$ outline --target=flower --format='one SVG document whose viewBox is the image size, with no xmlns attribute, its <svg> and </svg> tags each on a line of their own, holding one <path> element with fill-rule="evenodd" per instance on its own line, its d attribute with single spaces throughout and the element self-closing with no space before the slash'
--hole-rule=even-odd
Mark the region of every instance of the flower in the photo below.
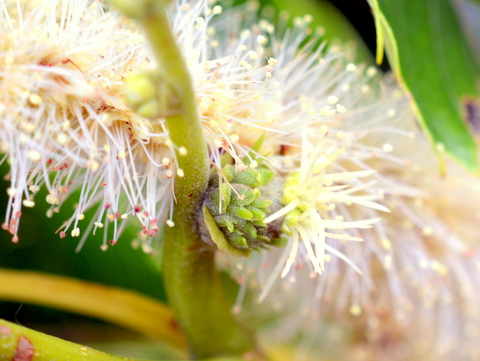
<svg viewBox="0 0 480 361">
<path fill-rule="evenodd" d="M 256 298 L 267 301 L 253 310 L 255 316 L 267 305 L 282 314 L 270 337 L 282 340 L 303 332 L 300 350 L 325 342 L 325 349 L 341 359 L 412 358 L 452 359 L 457 351 L 474 360 L 480 351 L 476 343 L 480 301 L 474 290 L 479 283 L 476 233 L 468 230 L 479 220 L 474 199 L 478 199 L 478 182 L 454 176 L 433 193 L 430 188 L 437 183 L 434 157 L 416 150 L 423 143 L 404 95 L 374 68 L 353 65 L 340 53 L 323 45 L 320 38 L 309 29 L 310 17 L 297 18 L 289 29 L 256 18 L 257 6 L 253 2 L 231 10 L 207 1 L 176 1 L 169 16 L 192 76 L 197 104 L 212 163 L 212 175 L 205 206 L 226 240 L 212 242 L 228 250 L 232 243 L 243 252 L 258 249 L 248 259 L 225 256 L 220 262 L 242 285 L 234 310 L 239 312 L 249 285 Z M 7 213 L 3 226 L 16 241 L 22 207 L 34 207 L 37 193 L 43 185 L 47 190 L 48 216 L 60 211 L 66 200 L 73 197 L 78 201 L 72 215 L 59 229 L 60 237 L 81 235 L 80 225 L 90 207 L 97 211 L 83 233 L 80 246 L 92 229 L 105 231 L 103 250 L 116 243 L 128 217 L 135 217 L 141 224 L 140 235 L 145 251 L 151 250 L 151 240 L 163 226 L 176 227 L 170 219 L 174 205 L 173 180 L 189 175 L 176 166 L 175 152 L 162 117 L 150 121 L 125 106 L 125 79 L 155 66 L 142 34 L 134 24 L 106 8 L 101 1 L 73 0 L 25 1 L 1 0 L 3 8 L 0 36 L 0 146 L 10 166 Z M 287 239 L 284 249 L 260 241 L 272 235 Z M 247 173 L 275 178 L 248 184 L 241 176 Z M 475 197 L 467 198 L 453 188 L 470 186 Z M 263 198 L 269 183 L 279 188 L 270 193 L 274 207 Z M 457 194 L 443 199 L 437 194 Z M 151 107 L 139 113 L 151 114 Z"/>
<path fill-rule="evenodd" d="M 59 229 L 60 238 L 64 238 L 69 230 L 72 237 L 79 237 L 84 214 L 91 206 L 98 209 L 87 227 L 79 247 L 91 231 L 104 228 L 105 235 L 102 249 L 108 249 L 107 240 L 112 245 L 116 243 L 127 218 L 134 216 L 142 225 L 141 236 L 151 238 L 159 229 L 158 224 L 168 219 L 171 208 L 172 182 L 175 172 L 175 159 L 162 120 L 148 121 L 128 109 L 122 98 L 124 77 L 133 70 L 151 63 L 143 35 L 126 20 L 105 9 L 101 1 L 20 1 L 1 1 L 5 10 L 2 14 L 0 76 L 2 91 L 0 98 L 1 127 L 0 134 L 2 152 L 7 154 L 2 161 L 7 161 L 10 166 L 8 194 L 10 198 L 5 221 L 2 227 L 10 232 L 16 242 L 22 207 L 33 207 L 39 200 L 34 197 L 43 185 L 47 188 L 46 202 L 51 205 L 47 217 L 57 213 L 68 198 L 76 197 L 77 203 L 72 215 Z M 147 241 L 144 249 L 150 249 Z"/>
<path fill-rule="evenodd" d="M 307 37 L 308 19 L 297 19 L 295 28 L 283 33 L 268 22 L 249 23 L 248 10 L 247 15 L 237 19 L 239 26 L 230 16 L 227 31 L 218 24 L 227 26 L 225 21 L 212 19 L 214 30 L 207 32 L 218 46 L 209 50 L 216 55 L 219 49 L 236 55 L 218 60 L 218 69 L 196 88 L 218 85 L 214 91 L 205 91 L 201 105 L 203 119 L 219 147 L 211 150 L 219 167 L 222 151 L 231 155 L 241 165 L 243 157 L 251 158 L 252 146 L 261 133 L 266 135 L 262 148 L 253 154 L 282 178 L 284 195 L 281 201 L 284 208 L 266 217 L 265 224 L 282 215 L 289 240 L 286 248 L 253 254 L 248 260 L 227 258 L 222 264 L 229 267 L 241 286 L 234 310 L 239 312 L 248 288 L 284 316 L 270 327 L 270 340 L 291 339 L 299 329 L 303 330 L 302 343 L 311 347 L 317 343 L 341 359 L 360 358 L 413 358 L 448 359 L 461 352 L 463 357 L 475 358 L 479 351 L 475 341 L 479 298 L 472 295 L 472 286 L 479 281 L 474 236 L 469 234 L 470 244 L 461 239 L 470 232 L 457 225 L 455 231 L 451 227 L 452 200 L 439 211 L 435 194 L 452 192 L 450 188 L 430 193 L 432 185 L 439 183 L 436 162 L 425 139 L 419 134 L 415 119 L 404 95 L 389 79 L 379 79 L 374 69 L 355 66 L 337 54 L 313 50 L 313 42 L 298 48 Z M 452 184 L 466 184 L 473 194 L 478 195 L 478 180 L 450 174 Z M 472 210 L 466 218 L 454 217 L 468 230 L 479 220 Z M 266 309 L 255 303 L 243 312 L 255 315 L 257 320 Z M 345 355 L 336 340 L 350 344 Z M 325 343 L 333 342 L 332 349 L 318 340 L 330 334 Z M 363 341 L 356 341 L 356 332 L 366 333 Z M 222 39 L 215 37 L 220 32 L 230 34 Z M 238 33 L 242 35 L 236 44 L 233 40 Z M 463 337 L 458 340 L 458 330 L 463 330 Z M 255 123 L 245 123 L 245 116 Z"/>
</svg>

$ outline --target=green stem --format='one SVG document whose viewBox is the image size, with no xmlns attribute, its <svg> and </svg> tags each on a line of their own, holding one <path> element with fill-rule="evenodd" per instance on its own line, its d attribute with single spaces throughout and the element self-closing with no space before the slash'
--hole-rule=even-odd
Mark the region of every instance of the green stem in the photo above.
<svg viewBox="0 0 480 361">
<path fill-rule="evenodd" d="M 93 349 L 89 347 L 67 341 L 0 319 L 0 361 L 21 361 L 25 360 L 46 361 L 66 360 L 71 361 L 141 361 L 141 360 L 116 356 Z M 202 361 L 243 361 L 239 358 L 222 358 L 203 359 Z"/>
<path fill-rule="evenodd" d="M 79 361 L 127 361 L 132 359 L 115 356 L 84 346 L 70 342 L 51 336 L 8 322 L 4 320 L 0 320 L 0 361 L 23 360 L 48 361 L 60 360 Z"/>
<path fill-rule="evenodd" d="M 167 228 L 164 235 L 163 265 L 164 279 L 169 300 L 176 312 L 180 322 L 190 340 L 195 357 L 210 357 L 218 355 L 242 354 L 251 350 L 254 346 L 253 338 L 241 328 L 231 314 L 229 305 L 224 298 L 214 260 L 214 251 L 205 249 L 205 245 L 200 238 L 197 226 L 197 213 L 208 183 L 209 169 L 207 148 L 198 116 L 196 111 L 194 95 L 188 71 L 169 27 L 165 12 L 149 18 L 144 23 L 145 29 L 156 51 L 157 59 L 175 85 L 176 90 L 181 93 L 180 100 L 183 106 L 182 113 L 166 118 L 167 127 L 170 133 L 170 138 L 177 147 L 184 147 L 188 153 L 184 156 L 177 153 L 178 166 L 184 171 L 185 177 L 176 177 L 175 190 L 176 202 L 173 218 L 175 226 Z"/>
<path fill-rule="evenodd" d="M 177 167 L 183 171 L 184 176 L 177 176 L 175 182 L 175 205 L 173 219 L 175 226 L 166 228 L 164 235 L 163 266 L 165 284 L 169 301 L 176 312 L 180 324 L 190 341 L 193 357 L 200 358 L 249 354 L 250 359 L 262 359 L 261 353 L 257 352 L 253 335 L 238 324 L 231 313 L 230 306 L 224 296 L 214 261 L 215 251 L 207 248 L 200 238 L 200 233 L 197 226 L 197 217 L 205 190 L 208 184 L 210 166 L 207 147 L 196 108 L 195 97 L 189 73 L 170 26 L 166 12 L 159 1 L 151 0 L 142 0 L 143 9 L 131 8 L 129 0 L 117 0 L 117 5 L 128 14 L 140 21 L 151 44 L 159 65 L 159 72 L 167 82 L 174 98 L 169 104 L 175 104 L 174 109 L 168 109 L 166 120 L 166 124 L 176 151 Z M 122 7 L 125 3 L 128 9 Z M 182 152 L 177 151 L 182 147 Z"/>
</svg>

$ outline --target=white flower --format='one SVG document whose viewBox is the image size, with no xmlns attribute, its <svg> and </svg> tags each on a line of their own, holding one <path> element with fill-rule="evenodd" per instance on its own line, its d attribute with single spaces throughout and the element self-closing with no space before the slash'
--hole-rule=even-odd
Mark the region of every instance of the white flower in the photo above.
<svg viewBox="0 0 480 361">
<path fill-rule="evenodd" d="M 282 176 L 290 199 L 284 199 L 284 208 L 265 220 L 270 221 L 281 215 L 291 215 L 290 237 L 286 248 L 253 255 L 249 260 L 227 260 L 242 287 L 234 310 L 239 311 L 247 286 L 258 289 L 262 299 L 266 297 L 275 308 L 291 315 L 290 322 L 280 319 L 276 335 L 282 339 L 311 323 L 304 339 L 315 345 L 327 324 L 343 326 L 343 342 L 351 336 L 349 322 L 373 336 L 362 346 L 370 353 L 378 352 L 382 331 L 392 345 L 384 352 L 392 357 L 398 348 L 404 348 L 404 354 L 416 355 L 420 344 L 428 355 L 451 355 L 460 350 L 474 355 L 479 352 L 474 337 L 480 303 L 472 287 L 480 281 L 473 244 L 466 245 L 461 236 L 472 233 L 458 227 L 456 236 L 445 221 L 451 208 L 429 214 L 428 208 L 417 209 L 418 205 L 431 203 L 438 195 L 428 196 L 431 186 L 436 183 L 437 169 L 425 139 L 415 136 L 418 130 L 406 99 L 397 88 L 375 76 L 374 68 L 364 69 L 345 62 L 338 54 L 322 55 L 312 51 L 312 43 L 298 49 L 306 34 L 306 20 L 298 20 L 295 29 L 278 34 L 272 24 L 265 22 L 256 25 L 242 19 L 228 18 L 228 22 L 220 18 L 211 22 L 215 28 L 208 33 L 219 46 L 211 48 L 205 57 L 211 60 L 220 50 L 233 56 L 216 59 L 217 70 L 197 86 L 198 91 L 218 85 L 214 90 L 204 92 L 207 101 L 201 113 L 215 144 L 233 156 L 239 164 L 259 135 L 265 133 L 264 145 L 257 155 L 261 158 Z M 418 173 L 419 178 L 430 179 L 424 186 L 408 174 L 416 169 L 413 158 L 429 163 L 429 169 Z M 466 228 L 471 229 L 478 220 L 470 211 Z M 478 182 L 464 180 L 472 190 L 478 197 Z M 460 341 L 456 336 L 459 329 L 465 330 Z M 286 282 L 273 282 L 282 276 Z M 228 36 L 216 38 L 219 32 Z M 244 34 L 237 41 L 235 34 Z M 463 178 L 454 177 L 456 183 Z"/>
<path fill-rule="evenodd" d="M 21 206 L 33 207 L 35 202 L 44 201 L 51 205 L 48 215 L 59 212 L 66 199 L 72 196 L 78 200 L 72 215 L 58 231 L 63 239 L 71 229 L 71 236 L 78 238 L 85 211 L 98 204 L 97 213 L 87 227 L 80 245 L 91 230 L 104 229 L 105 235 L 102 249 L 107 249 L 107 241 L 115 245 L 127 218 L 134 216 L 142 223 L 142 238 L 157 234 L 159 221 L 164 221 L 169 215 L 175 166 L 172 149 L 162 121 L 147 121 L 129 110 L 122 99 L 123 81 L 127 74 L 138 67 L 149 66 L 150 62 L 143 35 L 115 13 L 105 11 L 100 1 L 2 1 L 0 56 L 0 104 L 1 122 L 0 131 L 1 151 L 8 154 L 2 159 L 10 164 L 10 185 L 8 192 L 10 199 L 3 228 L 12 233 L 14 242 L 18 241 L 17 233 L 21 216 Z M 49 193 L 44 200 L 34 196 L 43 185 Z"/>
</svg>

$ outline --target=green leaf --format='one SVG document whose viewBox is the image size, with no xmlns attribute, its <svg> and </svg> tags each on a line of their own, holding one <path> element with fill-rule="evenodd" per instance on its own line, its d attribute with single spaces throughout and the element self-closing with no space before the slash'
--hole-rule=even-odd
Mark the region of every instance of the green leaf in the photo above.
<svg viewBox="0 0 480 361">
<path fill-rule="evenodd" d="M 184 335 L 177 327 L 173 326 L 176 322 L 174 313 L 165 305 L 150 297 L 146 297 L 138 293 L 123 289 L 61 276 L 49 275 L 44 273 L 4 269 L 0 268 L 0 298 L 6 300 L 29 303 L 39 305 L 43 305 L 93 317 L 134 330 L 147 336 L 167 342 L 172 346 L 181 350 L 186 350 L 186 341 Z"/>
<path fill-rule="evenodd" d="M 359 62 L 365 62 L 369 64 L 373 63 L 372 54 L 358 33 L 353 26 L 343 15 L 339 10 L 328 1 L 324 0 L 298 0 L 294 1 L 288 0 L 261 0 L 262 4 L 272 4 L 280 11 L 287 11 L 291 17 L 302 16 L 308 14 L 313 17 L 312 26 L 322 28 L 324 33 L 323 37 L 328 40 L 330 44 L 350 45 L 355 51 L 355 57 L 354 61 Z"/>
<path fill-rule="evenodd" d="M 376 18 L 378 48 L 377 61 L 381 61 L 384 41 L 391 65 L 404 86 L 411 96 L 412 103 L 421 124 L 433 144 L 441 162 L 442 170 L 445 166 L 442 154 L 444 150 L 472 172 L 480 173 L 475 140 L 467 123 L 468 108 L 479 96 L 478 81 L 480 77 L 480 70 L 472 54 L 462 33 L 460 25 L 450 2 L 445 0 L 426 1 L 408 0 L 369 0 Z"/>
<path fill-rule="evenodd" d="M 158 258 L 152 254 L 147 254 L 140 249 L 132 249 L 132 243 L 141 229 L 141 225 L 134 220 L 125 230 L 120 237 L 116 245 L 109 247 L 107 251 L 102 251 L 100 247 L 103 241 L 103 230 L 97 231 L 96 235 L 90 235 L 79 252 L 76 251 L 80 238 L 73 238 L 69 236 L 61 240 L 56 231 L 73 211 L 74 205 L 77 201 L 76 195 L 72 195 L 62 206 L 62 212 L 50 218 L 45 217 L 49 205 L 43 201 L 48 193 L 43 188 L 37 196 L 35 208 L 23 208 L 19 234 L 19 243 L 11 243 L 11 235 L 6 231 L 0 230 L 0 267 L 13 269 L 34 270 L 53 274 L 66 276 L 123 288 L 135 291 L 162 301 L 166 301 L 161 272 L 158 265 Z M 6 190 L 10 184 L 2 179 L 8 172 L 6 161 L 0 168 L 0 204 L 6 205 L 8 201 Z M 86 213 L 83 228 L 85 229 L 93 216 L 95 208 Z M 0 218 L 5 216 L 5 207 L 0 212 Z"/>
</svg>

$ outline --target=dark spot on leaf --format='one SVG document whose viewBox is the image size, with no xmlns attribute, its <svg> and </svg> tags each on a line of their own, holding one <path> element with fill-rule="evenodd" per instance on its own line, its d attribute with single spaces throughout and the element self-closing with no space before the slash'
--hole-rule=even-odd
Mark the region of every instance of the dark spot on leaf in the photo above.
<svg viewBox="0 0 480 361">
<path fill-rule="evenodd" d="M 475 100 L 469 99 L 464 102 L 465 116 L 468 123 L 469 124 L 473 127 L 474 131 L 478 134 L 480 134 L 480 99 Z"/>
<path fill-rule="evenodd" d="M 18 340 L 16 350 L 15 349 L 15 354 L 12 360 L 13 361 L 31 361 L 33 357 L 34 353 L 34 347 L 32 343 L 29 339 L 24 336 L 20 336 Z"/>
<path fill-rule="evenodd" d="M 189 251 L 193 251 L 198 250 L 202 248 L 202 245 L 201 244 L 197 244 L 195 245 L 194 245 L 190 247 L 188 247 L 188 249 Z"/>
<path fill-rule="evenodd" d="M 174 330 L 180 330 L 180 326 L 177 320 L 178 319 L 172 318 L 170 322 L 170 327 Z"/>
</svg>

